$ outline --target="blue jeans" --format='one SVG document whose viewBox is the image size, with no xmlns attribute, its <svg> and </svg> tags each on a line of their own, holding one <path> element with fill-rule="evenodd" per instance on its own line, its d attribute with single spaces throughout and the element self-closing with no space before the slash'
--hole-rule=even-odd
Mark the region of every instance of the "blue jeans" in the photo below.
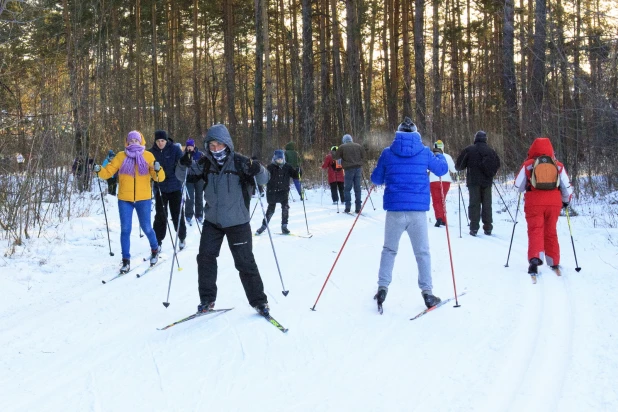
<svg viewBox="0 0 618 412">
<path fill-rule="evenodd" d="M 345 208 L 348 212 L 351 208 L 351 193 L 352 187 L 354 187 L 355 197 L 355 206 L 356 210 L 360 210 L 362 205 L 361 196 L 361 176 L 362 170 L 359 166 L 358 168 L 350 168 L 345 170 L 344 181 L 344 194 Z"/>
<path fill-rule="evenodd" d="M 136 202 L 131 202 L 120 200 L 118 201 L 118 205 L 121 227 L 121 239 L 122 259 L 130 259 L 130 237 L 132 226 L 133 209 L 137 212 L 139 223 L 142 230 L 148 239 L 150 244 L 150 249 L 157 249 L 158 245 L 155 233 L 151 225 L 150 216 L 151 218 L 151 205 L 152 201 L 149 199 Z"/>
</svg>

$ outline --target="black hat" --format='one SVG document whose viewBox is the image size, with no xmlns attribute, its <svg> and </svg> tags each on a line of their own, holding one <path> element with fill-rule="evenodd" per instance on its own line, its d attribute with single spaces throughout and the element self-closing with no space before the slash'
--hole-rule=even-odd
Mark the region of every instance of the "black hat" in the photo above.
<svg viewBox="0 0 618 412">
<path fill-rule="evenodd" d="M 168 140 L 168 135 L 166 131 L 162 130 L 156 130 L 154 133 L 155 141 L 160 140 Z"/>
<path fill-rule="evenodd" d="M 479 141 L 481 142 L 485 142 L 487 141 L 487 137 L 486 132 L 485 132 L 481 130 L 475 134 L 475 142 Z"/>
<path fill-rule="evenodd" d="M 398 126 L 398 131 L 405 132 L 414 132 L 418 131 L 416 126 L 409 117 L 405 117 L 403 122 Z"/>
</svg>

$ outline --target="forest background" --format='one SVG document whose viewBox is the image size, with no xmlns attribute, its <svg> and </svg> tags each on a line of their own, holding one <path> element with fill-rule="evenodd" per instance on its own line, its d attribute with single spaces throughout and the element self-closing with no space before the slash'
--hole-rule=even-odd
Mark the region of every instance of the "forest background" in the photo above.
<svg viewBox="0 0 618 412">
<path fill-rule="evenodd" d="M 475 131 L 483 129 L 503 160 L 501 178 L 506 180 L 525 158 L 530 142 L 537 136 L 550 136 L 575 185 L 577 195 L 584 191 L 594 197 L 615 189 L 618 181 L 618 16 L 613 1 L 597 0 L 479 0 L 135 0 L 0 0 L 0 173 L 12 177 L 0 180 L 0 221 L 4 236 L 16 244 L 53 216 L 61 220 L 72 216 L 70 191 L 87 192 L 91 187 L 88 172 L 80 179 L 70 179 L 72 159 L 91 157 L 99 164 L 109 149 L 122 150 L 127 132 L 137 129 L 143 132 L 150 147 L 155 129 L 165 129 L 177 143 L 200 138 L 211 124 L 221 122 L 229 127 L 238 152 L 269 161 L 272 151 L 293 140 L 304 157 L 305 183 L 319 183 L 321 158 L 348 132 L 368 149 L 373 162 L 392 139 L 394 131 L 405 115 L 413 118 L 427 145 L 440 139 L 453 156 L 472 142 Z M 20 152 L 27 159 L 21 166 L 15 159 Z"/>
</svg>

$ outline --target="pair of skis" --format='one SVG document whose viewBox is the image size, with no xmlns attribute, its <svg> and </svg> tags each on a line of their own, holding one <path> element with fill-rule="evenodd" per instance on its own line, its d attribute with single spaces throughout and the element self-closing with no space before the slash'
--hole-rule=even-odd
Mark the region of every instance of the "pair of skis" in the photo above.
<svg viewBox="0 0 618 412">
<path fill-rule="evenodd" d="M 560 267 L 556 267 L 558 268 L 551 268 L 552 271 L 558 276 L 562 276 Z M 535 283 L 536 285 L 537 281 L 538 274 L 531 274 L 531 280 L 534 285 Z"/>
<path fill-rule="evenodd" d="M 178 324 L 186 322 L 206 315 L 215 314 L 221 314 L 232 310 L 234 308 L 227 308 L 223 309 L 211 309 L 205 312 L 198 312 L 170 324 L 162 328 L 156 328 L 159 330 L 166 330 Z M 271 314 L 265 315 L 258 312 L 258 314 L 266 319 L 270 323 L 284 333 L 286 333 L 288 330 L 270 315 Z"/>
<path fill-rule="evenodd" d="M 415 316 L 410 319 L 411 320 L 415 320 L 436 309 L 454 300 L 456 298 L 452 297 L 442 301 L 436 305 L 430 308 L 428 308 L 424 310 Z M 378 307 L 378 312 L 383 315 L 383 309 L 382 305 L 379 301 L 377 305 Z M 467 291 L 465 291 L 457 295 L 457 298 L 461 297 L 467 293 Z M 375 298 L 377 301 L 377 294 Z"/>
<path fill-rule="evenodd" d="M 143 277 L 153 269 L 158 266 L 161 262 L 165 260 L 165 256 L 159 255 L 158 262 L 153 265 L 148 266 L 143 272 L 135 274 L 137 278 Z M 111 278 L 107 280 L 102 280 L 102 284 L 106 284 L 112 281 L 124 276 L 129 273 L 131 273 L 136 269 L 142 265 L 137 265 L 126 272 L 121 272 Z M 149 260 L 151 258 L 143 258 L 144 262 Z"/>
</svg>

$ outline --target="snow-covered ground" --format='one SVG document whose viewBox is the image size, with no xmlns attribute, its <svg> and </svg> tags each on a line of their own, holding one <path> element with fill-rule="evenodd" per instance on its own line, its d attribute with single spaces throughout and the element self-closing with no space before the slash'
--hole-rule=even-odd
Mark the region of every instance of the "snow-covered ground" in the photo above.
<svg viewBox="0 0 618 412">
<path fill-rule="evenodd" d="M 194 320 L 163 331 L 157 329 L 194 312 L 198 303 L 196 257 L 199 241 L 198 227 L 189 227 L 188 248 L 177 256 L 182 270 L 172 269 L 170 238 L 164 241 L 165 262 L 139 280 L 132 273 L 105 285 L 100 282 L 114 276 L 120 260 L 119 227 L 115 197 L 106 197 L 114 257 L 110 256 L 101 202 L 93 214 L 66 222 L 0 260 L 0 411 L 424 411 L 618 411 L 618 318 L 613 310 L 618 296 L 617 229 L 600 228 L 584 214 L 570 219 L 581 272 L 577 272 L 566 218 L 561 216 L 558 227 L 562 253 L 563 277 L 542 266 L 538 284 L 533 285 L 527 273 L 525 219 L 520 211 L 509 266 L 505 267 L 513 224 L 494 188 L 494 236 L 469 237 L 462 209 L 462 237 L 459 233 L 457 185 L 453 185 L 447 199 L 450 237 L 458 292 L 467 291 L 459 300 L 460 308 L 448 304 L 414 321 L 408 320 L 425 308 L 417 284 L 416 264 L 408 239 L 404 235 L 382 317 L 377 313 L 374 299 L 385 218 L 380 191 L 366 204 L 314 311 L 310 310 L 355 219 L 331 206 L 329 191 L 310 190 L 305 207 L 312 238 L 272 235 L 288 297 L 284 297 L 268 234 L 253 238 L 255 255 L 265 284 L 273 316 L 290 330 L 286 335 L 270 325 L 249 306 L 225 242 L 220 256 L 217 307 L 235 310 Z M 433 212 L 428 213 L 434 293 L 445 300 L 454 293 L 445 228 L 434 228 Z M 307 233 L 302 203 L 291 203 L 289 228 L 296 234 Z M 135 218 L 132 236 L 133 267 L 148 253 L 148 242 L 140 237 Z M 514 190 L 501 188 L 513 215 L 518 201 Z M 280 212 L 278 208 L 272 221 L 273 232 L 279 232 Z M 173 276 L 168 308 L 164 308 L 171 269 Z M 251 225 L 257 229 L 262 214 L 259 205 Z"/>
</svg>

